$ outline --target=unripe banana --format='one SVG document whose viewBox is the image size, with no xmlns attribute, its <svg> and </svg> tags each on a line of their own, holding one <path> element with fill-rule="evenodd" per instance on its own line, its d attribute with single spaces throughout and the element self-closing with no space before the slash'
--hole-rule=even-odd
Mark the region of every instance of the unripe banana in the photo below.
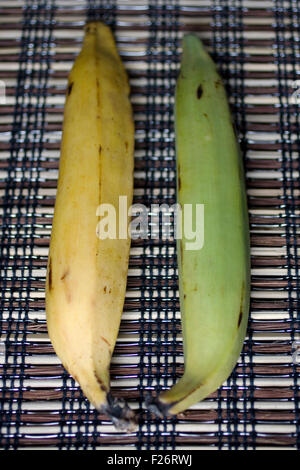
<svg viewBox="0 0 300 470">
<path fill-rule="evenodd" d="M 250 286 L 250 262 L 249 229 L 245 185 L 241 155 L 235 134 L 225 91 L 215 65 L 196 36 L 186 35 L 183 41 L 183 52 L 180 74 L 177 82 L 175 107 L 177 170 L 177 189 L 178 199 L 185 218 L 185 204 L 204 204 L 204 246 L 199 250 L 189 250 L 184 234 L 177 247 L 178 257 L 179 285 L 185 362 L 184 375 L 171 389 L 162 393 L 157 400 L 148 400 L 149 408 L 159 414 L 177 414 L 211 394 L 228 378 L 237 361 L 242 348 L 246 332 L 249 308 Z"/>
<path fill-rule="evenodd" d="M 100 239 L 96 234 L 98 206 L 103 203 L 114 205 L 118 221 L 119 195 L 127 196 L 128 206 L 132 202 L 133 182 L 134 125 L 129 97 L 129 87 L 127 75 L 117 51 L 113 36 L 108 26 L 98 22 L 87 23 L 83 46 L 70 72 L 65 106 L 58 185 L 48 261 L 46 288 L 46 306 L 48 330 L 54 348 L 65 367 L 79 383 L 85 395 L 98 410 L 106 412 L 117 425 L 126 427 L 133 417 L 133 412 L 111 397 L 109 369 L 112 355 L 118 333 L 125 296 L 130 245 L 130 239 Z"/>
</svg>

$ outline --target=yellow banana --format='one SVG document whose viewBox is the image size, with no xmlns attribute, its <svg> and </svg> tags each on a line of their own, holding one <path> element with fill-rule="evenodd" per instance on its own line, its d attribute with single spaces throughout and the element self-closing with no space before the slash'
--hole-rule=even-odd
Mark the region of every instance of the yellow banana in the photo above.
<svg viewBox="0 0 300 470">
<path fill-rule="evenodd" d="M 189 250 L 184 234 L 177 247 L 178 255 L 179 286 L 182 321 L 185 365 L 184 376 L 169 390 L 164 392 L 155 400 L 148 400 L 148 408 L 159 414 L 177 414 L 211 394 L 227 379 L 236 363 L 243 345 L 248 320 L 250 289 L 250 258 L 248 217 L 242 160 L 233 127 L 226 95 L 215 65 L 196 36 L 186 35 L 183 41 L 183 52 L 180 74 L 177 82 L 175 106 L 177 170 L 177 187 L 178 199 L 185 218 L 185 204 L 204 204 L 204 246 L 199 250 Z"/>
<path fill-rule="evenodd" d="M 127 196 L 128 205 L 132 202 L 133 182 L 134 125 L 129 97 L 129 87 L 127 75 L 117 51 L 113 36 L 108 26 L 98 22 L 87 23 L 82 50 L 76 60 L 70 73 L 65 106 L 58 185 L 48 261 L 46 288 L 46 307 L 48 330 L 53 345 L 64 366 L 79 383 L 85 395 L 98 410 L 107 413 L 118 426 L 123 427 L 130 425 L 133 415 L 131 409 L 111 397 L 109 369 L 112 355 L 118 333 L 125 295 L 130 245 L 130 239 L 101 239 L 96 235 L 97 219 L 96 211 L 100 204 L 110 204 L 114 206 L 118 220 L 119 195 Z"/>
</svg>

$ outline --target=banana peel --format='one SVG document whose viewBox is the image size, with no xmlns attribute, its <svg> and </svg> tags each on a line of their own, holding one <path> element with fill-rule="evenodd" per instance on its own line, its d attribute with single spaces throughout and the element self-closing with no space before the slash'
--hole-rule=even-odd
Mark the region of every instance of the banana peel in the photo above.
<svg viewBox="0 0 300 470">
<path fill-rule="evenodd" d="M 232 372 L 242 349 L 247 327 L 250 297 L 250 251 L 248 215 L 244 173 L 241 155 L 234 129 L 225 90 L 215 65 L 199 39 L 193 35 L 185 35 L 183 42 L 182 62 L 176 89 L 175 112 L 177 175 L 177 198 L 183 213 L 183 220 L 186 215 L 185 204 L 204 204 L 204 243 L 200 250 L 187 249 L 189 241 L 184 234 L 177 244 L 179 287 L 184 353 L 184 374 L 172 388 L 161 393 L 158 398 L 148 397 L 147 407 L 160 416 L 178 414 L 216 391 Z"/>
<path fill-rule="evenodd" d="M 119 329 L 125 296 L 130 246 L 130 238 L 120 239 L 101 239 L 96 235 L 97 219 L 97 208 L 102 204 L 110 204 L 115 207 L 118 221 L 119 196 L 126 196 L 130 206 L 133 195 L 134 143 L 134 126 L 129 94 L 128 78 L 120 57 L 110 28 L 99 21 L 86 24 L 83 46 L 69 75 L 64 114 L 58 184 L 47 269 L 46 294 L 46 308 L 48 331 L 53 347 L 67 370 L 80 385 L 85 395 L 98 410 L 107 414 L 119 428 L 130 430 L 134 424 L 134 413 L 127 405 L 110 394 L 110 364 Z"/>
</svg>

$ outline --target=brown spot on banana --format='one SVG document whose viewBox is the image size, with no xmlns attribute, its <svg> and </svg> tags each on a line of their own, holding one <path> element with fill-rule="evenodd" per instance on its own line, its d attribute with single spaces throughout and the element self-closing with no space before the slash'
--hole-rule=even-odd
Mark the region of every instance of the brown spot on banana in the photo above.
<svg viewBox="0 0 300 470">
<path fill-rule="evenodd" d="M 203 93 L 203 89 L 201 84 L 200 84 L 197 89 L 197 99 L 200 99 L 202 97 Z"/>
<path fill-rule="evenodd" d="M 178 190 L 180 191 L 182 186 L 181 177 L 181 171 L 180 164 L 178 164 L 177 171 L 177 176 Z"/>
<path fill-rule="evenodd" d="M 67 95 L 70 96 L 70 94 L 71 94 L 74 82 L 71 82 L 68 87 L 67 91 Z"/>
<path fill-rule="evenodd" d="M 98 148 L 99 164 L 99 206 L 101 203 L 101 186 L 102 168 L 101 160 L 102 158 L 102 146 L 100 143 Z M 97 112 L 96 119 L 99 120 L 101 119 L 100 110 L 100 94 L 99 90 L 100 86 L 99 80 L 96 76 L 96 90 L 97 108 Z M 99 61 L 97 57 L 96 58 L 96 68 L 99 69 Z"/>
<path fill-rule="evenodd" d="M 69 268 L 67 268 L 64 272 L 60 279 L 63 283 L 66 297 L 68 303 L 71 303 L 72 299 L 72 297 L 70 287 L 67 279 L 70 273 Z"/>
<path fill-rule="evenodd" d="M 99 80 L 100 79 L 96 78 L 96 90 L 97 106 L 98 111 L 100 108 L 100 102 L 99 89 L 100 87 Z"/>
<path fill-rule="evenodd" d="M 69 268 L 67 268 L 64 272 L 62 276 L 61 275 L 61 280 L 65 280 L 65 279 L 69 274 Z"/>
<path fill-rule="evenodd" d="M 240 309 L 240 311 L 237 326 L 237 328 L 239 328 L 242 321 L 243 313 L 243 306 L 245 291 L 245 284 L 244 280 L 242 285 L 241 292 Z"/>
<path fill-rule="evenodd" d="M 85 27 L 85 31 L 86 33 L 95 34 L 96 32 L 96 26 L 94 22 L 89 22 L 91 23 L 87 23 Z"/>
<path fill-rule="evenodd" d="M 94 374 L 97 381 L 102 391 L 104 391 L 106 394 L 108 391 L 107 387 L 106 387 L 101 379 L 97 376 L 96 371 L 94 371 Z"/>
<path fill-rule="evenodd" d="M 109 346 L 110 349 L 111 345 L 110 342 L 105 338 L 102 336 L 99 337 Z"/>
</svg>

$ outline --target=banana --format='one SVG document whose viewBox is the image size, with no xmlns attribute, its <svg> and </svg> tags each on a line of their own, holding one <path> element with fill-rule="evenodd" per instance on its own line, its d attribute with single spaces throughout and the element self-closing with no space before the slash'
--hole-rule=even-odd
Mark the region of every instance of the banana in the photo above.
<svg viewBox="0 0 300 470">
<path fill-rule="evenodd" d="M 250 251 L 247 203 L 242 160 L 234 130 L 226 94 L 214 63 L 205 50 L 201 42 L 196 36 L 188 35 L 183 38 L 183 50 L 181 68 L 176 87 L 175 112 L 178 201 L 181 205 L 184 221 L 186 215 L 185 204 L 204 204 L 204 244 L 200 250 L 187 249 L 187 239 L 184 234 L 177 244 L 180 304 L 181 308 L 185 367 L 183 376 L 172 388 L 164 392 L 156 399 L 148 399 L 148 408 L 159 415 L 177 414 L 210 395 L 227 379 L 236 364 L 243 345 L 248 321 L 250 290 Z"/>
<path fill-rule="evenodd" d="M 117 51 L 113 36 L 108 26 L 100 22 L 90 22 L 86 26 L 82 50 L 76 59 L 69 76 L 64 115 L 58 184 L 47 269 L 46 292 L 46 309 L 48 330 L 54 349 L 65 367 L 81 387 L 86 396 L 96 409 L 109 415 L 117 426 L 129 429 L 134 419 L 133 412 L 124 404 L 111 396 L 109 368 L 118 333 L 125 296 L 130 246 L 130 237 L 113 239 L 101 239 L 96 235 L 97 219 L 96 211 L 100 204 L 111 204 L 116 209 L 117 221 L 119 216 L 119 196 L 126 196 L 129 206 L 133 197 L 134 127 L 127 75 Z"/>
</svg>

